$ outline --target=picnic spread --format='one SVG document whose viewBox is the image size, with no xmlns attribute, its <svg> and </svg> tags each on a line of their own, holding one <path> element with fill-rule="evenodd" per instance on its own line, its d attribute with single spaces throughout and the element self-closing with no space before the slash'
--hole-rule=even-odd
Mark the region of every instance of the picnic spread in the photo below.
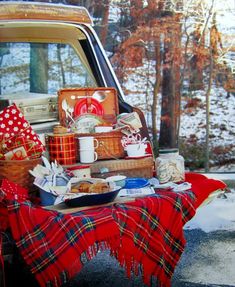
<svg viewBox="0 0 235 287">
<path fill-rule="evenodd" d="M 141 270 L 144 282 L 150 286 L 151 277 L 157 277 L 160 286 L 170 286 L 170 281 L 176 266 L 185 247 L 185 241 L 183 231 L 184 224 L 194 216 L 196 209 L 210 193 L 226 186 L 223 182 L 207 178 L 203 175 L 190 173 L 185 175 L 187 181 L 192 183 L 192 189 L 182 192 L 174 192 L 166 190 L 156 190 L 155 194 L 122 203 L 114 203 L 110 205 L 99 207 L 94 206 L 89 209 L 65 213 L 54 210 L 49 210 L 25 200 L 22 188 L 6 180 L 1 189 L 8 194 L 10 190 L 21 194 L 18 200 L 9 195 L 5 201 L 8 211 L 9 224 L 16 244 L 22 256 L 41 286 L 59 286 L 75 276 L 82 268 L 84 260 L 91 260 L 99 250 L 110 249 L 110 254 L 116 258 L 125 269 L 129 277 L 131 273 L 136 274 Z"/>
<path fill-rule="evenodd" d="M 58 105 L 60 124 L 54 127 L 53 132 L 45 135 L 44 145 L 18 107 L 14 104 L 0 112 L 0 116 L 3 121 L 0 127 L 0 234 L 6 230 L 10 230 L 16 245 L 23 259 L 41 286 L 56 287 L 69 282 L 82 268 L 86 261 L 90 260 L 101 250 L 109 249 L 111 254 L 126 271 L 127 276 L 142 274 L 143 282 L 150 286 L 155 278 L 158 286 L 170 286 L 172 276 L 186 244 L 183 231 L 184 224 L 193 217 L 198 207 L 215 191 L 224 189 L 226 185 L 221 181 L 210 179 L 203 175 L 185 171 L 183 158 L 177 149 L 163 149 L 155 161 L 150 141 L 141 135 L 141 120 L 136 112 L 119 114 L 116 91 L 112 88 L 72 88 L 58 91 Z M 1 251 L 0 262 L 4 264 Z M 0 252 L 2 239 L 0 237 Z"/>
</svg>

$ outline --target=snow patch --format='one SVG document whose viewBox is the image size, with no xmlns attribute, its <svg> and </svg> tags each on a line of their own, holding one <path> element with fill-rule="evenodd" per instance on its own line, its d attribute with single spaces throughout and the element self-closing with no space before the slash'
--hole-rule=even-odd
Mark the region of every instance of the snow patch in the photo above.
<svg viewBox="0 0 235 287">
<path fill-rule="evenodd" d="M 200 229 L 206 232 L 210 232 L 214 231 L 221 230 L 235 231 L 235 192 L 233 189 L 230 193 L 226 193 L 227 198 L 219 197 L 216 198 L 211 202 L 207 205 L 198 208 L 196 214 L 184 227 L 184 229 Z"/>
</svg>

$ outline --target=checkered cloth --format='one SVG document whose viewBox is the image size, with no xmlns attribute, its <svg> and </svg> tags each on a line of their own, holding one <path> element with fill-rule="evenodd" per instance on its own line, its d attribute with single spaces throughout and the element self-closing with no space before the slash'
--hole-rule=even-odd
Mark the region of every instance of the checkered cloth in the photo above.
<svg viewBox="0 0 235 287">
<path fill-rule="evenodd" d="M 183 226 L 195 213 L 197 192 L 190 191 L 178 193 L 163 191 L 147 197 L 137 199 L 133 202 L 91 209 L 69 214 L 63 214 L 56 211 L 49 211 L 35 205 L 28 201 L 21 201 L 11 198 L 7 200 L 8 213 L 11 231 L 22 256 L 41 286 L 59 286 L 67 282 L 81 270 L 85 258 L 89 260 L 101 249 L 109 248 L 111 253 L 126 270 L 128 277 L 132 273 L 137 274 L 141 270 L 144 283 L 150 285 L 154 276 L 158 281 L 159 286 L 170 286 L 171 278 L 185 246 L 185 241 L 183 233 Z M 214 190 L 225 186 L 221 181 L 214 184 L 204 182 L 208 194 Z M 196 179 L 195 183 L 200 181 Z"/>
</svg>

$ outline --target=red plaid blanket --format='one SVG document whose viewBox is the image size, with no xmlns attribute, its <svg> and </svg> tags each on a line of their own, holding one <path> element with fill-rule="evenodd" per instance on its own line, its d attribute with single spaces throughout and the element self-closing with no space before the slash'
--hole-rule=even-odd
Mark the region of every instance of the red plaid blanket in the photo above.
<svg viewBox="0 0 235 287">
<path fill-rule="evenodd" d="M 41 286 L 59 286 L 67 282 L 81 270 L 84 255 L 88 260 L 95 256 L 99 249 L 109 248 L 112 255 L 116 257 L 120 263 L 126 270 L 128 277 L 131 272 L 137 274 L 140 269 L 143 275 L 143 281 L 150 286 L 151 277 L 157 278 L 159 286 L 170 286 L 170 281 L 176 265 L 184 249 L 185 243 L 183 232 L 183 226 L 195 213 L 197 190 L 195 192 L 189 191 L 183 193 L 161 192 L 154 195 L 138 199 L 133 202 L 86 210 L 70 214 L 64 214 L 54 211 L 49 211 L 34 205 L 29 201 L 21 201 L 13 199 L 8 199 L 7 203 L 9 220 L 12 233 L 20 252 Z M 211 183 L 204 182 L 208 193 L 216 189 L 225 187 L 224 183 L 215 181 Z"/>
</svg>

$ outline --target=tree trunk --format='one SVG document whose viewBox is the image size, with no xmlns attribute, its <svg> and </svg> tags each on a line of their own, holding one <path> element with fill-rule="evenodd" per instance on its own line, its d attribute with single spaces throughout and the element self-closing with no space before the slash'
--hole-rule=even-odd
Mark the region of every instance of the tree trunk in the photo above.
<svg viewBox="0 0 235 287">
<path fill-rule="evenodd" d="M 56 49 L 58 62 L 61 72 L 62 80 L 62 86 L 64 87 L 66 85 L 65 74 L 65 73 L 62 60 L 61 55 L 60 44 L 57 44 L 57 51 Z"/>
<path fill-rule="evenodd" d="M 37 43 L 31 43 L 30 56 L 30 92 L 39 93 L 47 93 L 48 91 L 48 49 L 47 44 Z"/>
<path fill-rule="evenodd" d="M 174 113 L 175 121 L 175 136 L 174 134 L 175 142 L 175 146 L 178 146 L 179 140 L 180 125 L 181 111 L 181 86 L 182 82 L 181 77 L 182 57 L 181 36 L 182 34 L 181 15 L 179 15 L 175 17 L 175 23 L 174 28 L 175 26 L 174 32 L 174 36 L 173 43 L 175 43 L 174 56 L 174 61 L 173 59 L 174 64 L 175 78 L 174 84 L 175 82 L 175 109 Z"/>
<path fill-rule="evenodd" d="M 214 60 L 211 51 L 210 55 L 210 59 L 209 74 L 208 87 L 206 93 L 206 143 L 205 158 L 205 162 L 204 167 L 205 165 L 205 172 L 209 172 L 209 147 L 210 129 L 210 96 L 212 84 L 213 78 L 213 74 Z"/>
<path fill-rule="evenodd" d="M 168 37 L 170 36 L 165 34 L 164 45 L 163 68 L 162 91 L 161 117 L 160 131 L 159 144 L 160 147 L 171 147 L 172 145 L 172 119 L 173 95 L 173 87 L 172 82 L 173 82 L 171 70 L 172 68 L 172 44 Z"/>
<path fill-rule="evenodd" d="M 140 23 L 144 20 L 142 19 L 143 13 L 143 0 L 130 0 L 130 9 L 131 25 L 130 29 L 131 31 L 135 31 Z"/>
<path fill-rule="evenodd" d="M 156 80 L 154 84 L 153 98 L 152 107 L 152 128 L 153 142 L 154 152 L 155 154 L 158 152 L 156 152 L 158 144 L 157 143 L 157 114 L 158 104 L 157 106 L 158 98 L 158 94 L 159 92 L 162 79 L 161 74 L 161 58 L 160 39 L 160 34 L 159 34 L 156 39 L 155 42 L 155 47 L 156 63 L 155 67 L 156 73 Z"/>
<path fill-rule="evenodd" d="M 105 46 L 106 42 L 106 40 L 108 33 L 108 24 L 109 14 L 109 10 L 110 0 L 104 0 L 103 3 L 103 16 L 101 24 L 100 39 L 103 46 Z"/>
<path fill-rule="evenodd" d="M 203 61 L 202 63 L 204 56 L 203 57 L 204 43 L 204 35 L 201 35 L 200 28 L 199 26 L 198 28 L 193 34 L 193 55 L 190 61 L 190 79 L 189 90 L 193 91 L 197 90 L 201 90 L 204 88 L 203 85 Z"/>
<path fill-rule="evenodd" d="M 171 31 L 165 34 L 164 45 L 163 73 L 162 88 L 162 95 L 161 118 L 160 130 L 159 145 L 161 147 L 176 147 L 178 144 L 178 128 L 179 120 L 180 112 L 179 114 L 180 106 L 180 87 L 178 82 L 180 75 L 180 66 L 178 56 L 179 50 L 176 46 L 178 41 L 176 39 L 177 35 L 179 37 L 175 31 Z"/>
</svg>

